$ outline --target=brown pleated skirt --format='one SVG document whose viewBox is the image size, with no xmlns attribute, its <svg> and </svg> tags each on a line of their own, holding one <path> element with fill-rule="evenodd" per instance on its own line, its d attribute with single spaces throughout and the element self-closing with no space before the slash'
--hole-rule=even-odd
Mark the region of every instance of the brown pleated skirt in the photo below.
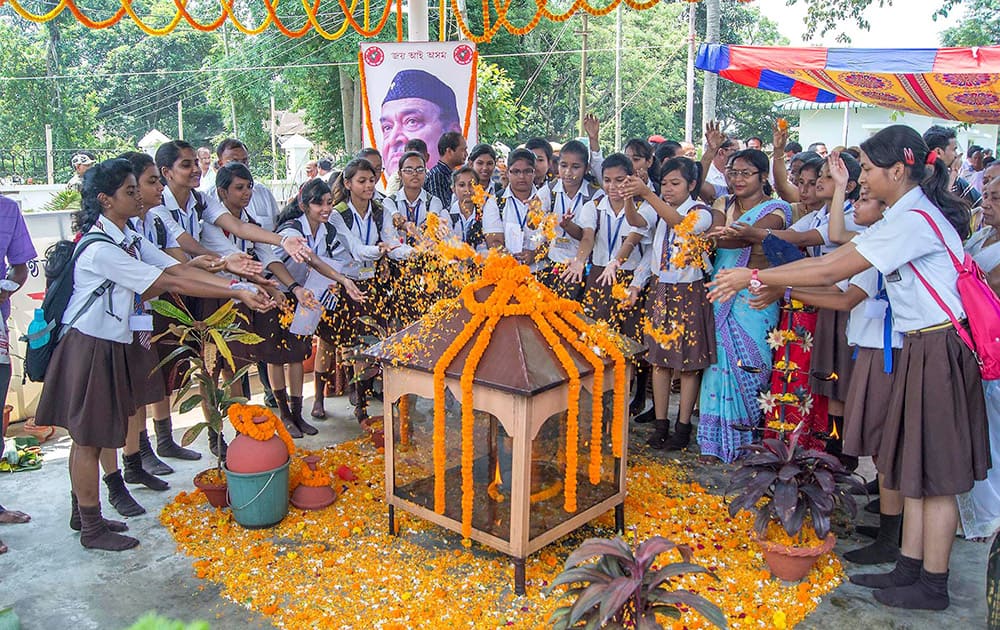
<svg viewBox="0 0 1000 630">
<path fill-rule="evenodd" d="M 143 397 L 133 389 L 135 380 L 130 375 L 133 370 L 138 371 L 142 367 L 129 364 L 130 354 L 127 350 L 127 344 L 96 338 L 71 329 L 59 343 L 49 364 L 36 412 L 36 424 L 43 426 L 59 426 L 67 429 L 75 443 L 82 446 L 102 448 L 121 448 L 125 443 L 128 419 L 135 411 L 138 405 L 135 401 Z"/>
<path fill-rule="evenodd" d="M 311 336 L 301 336 L 293 334 L 281 323 L 283 313 L 278 307 L 265 312 L 254 312 L 252 320 L 254 331 L 265 340 L 255 346 L 253 352 L 257 361 L 271 364 L 280 365 L 303 362 L 311 353 Z M 285 294 L 293 313 L 297 302 L 293 294 Z"/>
<path fill-rule="evenodd" d="M 336 347 L 352 347 L 361 343 L 363 335 L 379 335 L 377 330 L 360 319 L 369 316 L 376 324 L 384 329 L 388 325 L 387 308 L 385 301 L 386 284 L 377 279 L 356 280 L 355 284 L 366 296 L 366 302 L 355 302 L 342 287 L 340 287 L 338 301 L 333 311 L 327 311 L 322 318 L 316 332 L 326 342 Z"/>
<path fill-rule="evenodd" d="M 599 285 L 597 279 L 604 272 L 605 267 L 593 265 L 586 279 L 583 297 L 580 301 L 587 315 L 596 320 L 606 321 L 621 334 L 642 344 L 641 322 L 645 315 L 645 307 L 648 289 L 644 288 L 636 303 L 630 307 L 624 302 L 613 296 L 613 285 Z M 632 282 L 633 271 L 618 270 L 615 283 L 627 286 Z"/>
<path fill-rule="evenodd" d="M 885 373 L 883 349 L 858 347 L 845 403 L 843 433 L 843 452 L 848 455 L 863 456 L 874 456 L 878 455 L 893 389 L 895 373 Z M 892 349 L 894 370 L 898 371 L 900 349 Z"/>
<path fill-rule="evenodd" d="M 130 387 L 137 397 L 133 400 L 137 406 L 152 404 L 163 400 L 167 395 L 162 371 L 155 368 L 159 361 L 157 351 L 151 346 L 148 350 L 142 346 L 138 339 L 138 333 L 133 333 L 133 342 L 126 345 L 126 352 L 129 368 Z"/>
<path fill-rule="evenodd" d="M 163 365 L 159 369 L 166 393 L 170 393 L 180 388 L 180 382 L 189 365 L 184 357 L 176 357 Z M 172 335 L 165 335 L 152 345 L 157 357 L 157 364 L 166 359 L 179 347 L 177 338 Z M 154 338 L 166 332 L 170 324 L 179 323 L 174 320 L 153 311 L 153 321 L 154 329 L 152 334 Z M 177 296 L 172 294 L 167 294 L 160 298 L 176 306 L 183 305 L 182 311 L 187 308 L 187 304 Z"/>
<path fill-rule="evenodd" d="M 583 297 L 586 286 L 585 280 L 578 283 L 571 283 L 564 281 L 560 276 L 567 266 L 564 264 L 557 264 L 550 261 L 548 266 L 536 272 L 535 277 L 542 284 L 551 290 L 559 297 L 580 302 Z"/>
<path fill-rule="evenodd" d="M 969 491 L 975 481 L 985 479 L 990 465 L 990 446 L 983 388 L 978 364 L 972 352 L 963 342 L 954 329 L 948 329 L 906 335 L 895 372 L 893 393 L 890 400 L 877 463 L 878 470 L 884 475 L 886 487 L 900 490 L 905 497 L 917 498 L 960 494 Z"/>
<path fill-rule="evenodd" d="M 714 312 L 703 282 L 671 284 L 659 281 L 649 297 L 646 308 L 652 327 L 669 334 L 677 325 L 683 326 L 683 331 L 678 340 L 667 348 L 663 347 L 649 335 L 645 335 L 645 344 L 648 349 L 646 359 L 653 366 L 686 371 L 693 371 L 705 369 L 716 362 L 717 358 Z"/>
<path fill-rule="evenodd" d="M 837 380 L 822 380 L 810 375 L 809 386 L 814 394 L 841 401 L 846 400 L 853 366 L 853 349 L 847 342 L 846 327 L 850 312 L 828 309 L 819 309 L 810 364 L 811 373 L 825 375 L 833 373 L 837 374 Z"/>
</svg>

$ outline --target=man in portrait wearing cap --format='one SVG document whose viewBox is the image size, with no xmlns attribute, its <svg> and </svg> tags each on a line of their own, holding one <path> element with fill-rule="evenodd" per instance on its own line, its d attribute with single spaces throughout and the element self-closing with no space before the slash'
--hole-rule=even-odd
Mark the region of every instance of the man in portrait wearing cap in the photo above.
<svg viewBox="0 0 1000 630">
<path fill-rule="evenodd" d="M 92 167 L 95 162 L 94 156 L 87 153 L 82 152 L 72 155 L 71 164 L 75 172 L 67 184 L 67 188 L 81 192 L 84 173 Z"/>
<path fill-rule="evenodd" d="M 418 138 L 423 140 L 430 151 L 430 159 L 425 167 L 432 168 L 439 158 L 437 147 L 439 138 L 448 131 L 462 132 L 454 91 L 439 79 L 426 71 L 415 69 L 408 69 L 399 72 L 394 78 L 383 101 L 379 117 L 382 142 L 379 146 L 385 158 L 385 173 L 395 173 L 408 140 Z"/>
</svg>

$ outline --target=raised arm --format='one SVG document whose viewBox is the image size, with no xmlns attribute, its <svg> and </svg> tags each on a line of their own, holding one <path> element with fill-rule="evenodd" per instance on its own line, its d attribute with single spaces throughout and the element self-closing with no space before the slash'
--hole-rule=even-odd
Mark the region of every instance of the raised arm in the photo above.
<svg viewBox="0 0 1000 630">
<path fill-rule="evenodd" d="M 835 191 L 829 207 L 829 236 L 832 243 L 843 244 L 853 239 L 859 233 L 846 230 L 846 220 L 844 211 L 846 199 L 846 191 L 849 177 L 846 167 L 840 157 L 839 152 L 835 151 L 828 156 L 827 163 L 835 187 Z"/>
<path fill-rule="evenodd" d="M 788 128 L 782 129 L 776 121 L 773 125 L 773 138 L 772 171 L 774 182 L 774 187 L 780 198 L 789 203 L 799 202 L 799 197 L 798 189 L 790 183 L 784 157 L 785 148 L 788 140 Z"/>
</svg>

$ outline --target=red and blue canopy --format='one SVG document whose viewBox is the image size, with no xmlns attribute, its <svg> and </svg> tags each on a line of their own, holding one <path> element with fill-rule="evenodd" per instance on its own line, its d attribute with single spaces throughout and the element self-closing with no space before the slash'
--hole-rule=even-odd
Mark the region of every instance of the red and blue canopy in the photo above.
<svg viewBox="0 0 1000 630">
<path fill-rule="evenodd" d="M 701 44 L 695 66 L 740 84 L 790 95 L 804 100 L 822 103 L 858 101 L 891 109 L 906 111 L 933 117 L 977 123 L 1000 123 L 1000 47 L 921 49 L 890 49 L 734 46 L 722 44 Z"/>
</svg>

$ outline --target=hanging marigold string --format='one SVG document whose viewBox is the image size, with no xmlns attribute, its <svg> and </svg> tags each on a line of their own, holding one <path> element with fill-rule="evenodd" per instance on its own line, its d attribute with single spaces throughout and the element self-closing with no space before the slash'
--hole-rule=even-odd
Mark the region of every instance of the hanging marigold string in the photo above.
<svg viewBox="0 0 1000 630">
<path fill-rule="evenodd" d="M 462 398 L 461 404 L 462 414 L 461 423 L 462 437 L 461 441 L 462 457 L 462 537 L 467 540 L 471 534 L 474 493 L 473 463 L 474 459 L 474 429 L 473 384 L 475 371 L 491 339 L 494 330 L 500 318 L 494 315 L 487 320 L 469 354 L 460 379 Z"/>
<path fill-rule="evenodd" d="M 409 395 L 404 394 L 400 398 L 398 404 L 400 423 L 400 446 L 408 446 L 410 441 L 410 432 L 409 399 Z"/>
<path fill-rule="evenodd" d="M 434 393 L 433 454 L 435 477 L 434 486 L 435 490 L 434 509 L 436 513 L 443 514 L 445 510 L 445 481 L 446 459 L 445 426 L 445 371 L 457 355 L 475 334 L 487 317 L 480 315 L 475 315 L 472 319 L 444 352 L 435 366 L 433 375 Z"/>
<path fill-rule="evenodd" d="M 599 485 L 602 463 L 603 405 L 604 362 L 594 351 L 579 339 L 579 335 L 556 313 L 552 313 L 546 318 L 547 322 L 567 340 L 579 354 L 585 357 L 594 369 L 592 391 L 592 411 L 590 449 L 590 459 L 588 469 L 589 482 L 593 485 Z"/>
<path fill-rule="evenodd" d="M 556 355 L 569 378 L 567 408 L 564 504 L 565 511 L 572 513 L 577 511 L 577 481 L 579 430 L 579 408 L 580 376 L 578 368 L 545 317 L 539 313 L 532 313 L 531 318 Z"/>
<path fill-rule="evenodd" d="M 575 313 L 562 313 L 567 322 L 577 330 L 585 335 L 612 358 L 614 366 L 613 411 L 611 432 L 612 446 L 612 453 L 614 457 L 621 458 L 623 454 L 622 433 L 626 405 L 625 400 L 625 358 L 623 353 L 606 335 L 596 334 L 595 327 L 589 325 L 578 317 Z"/>
</svg>

